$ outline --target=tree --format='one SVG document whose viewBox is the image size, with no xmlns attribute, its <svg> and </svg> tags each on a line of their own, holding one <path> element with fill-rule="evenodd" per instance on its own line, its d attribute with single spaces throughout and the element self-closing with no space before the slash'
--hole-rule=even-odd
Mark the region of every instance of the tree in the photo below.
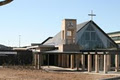
<svg viewBox="0 0 120 80">
<path fill-rule="evenodd" d="M 2 6 L 9 3 L 13 1 L 14 0 L 3 0 L 5 1 L 0 1 L 0 6 Z"/>
</svg>

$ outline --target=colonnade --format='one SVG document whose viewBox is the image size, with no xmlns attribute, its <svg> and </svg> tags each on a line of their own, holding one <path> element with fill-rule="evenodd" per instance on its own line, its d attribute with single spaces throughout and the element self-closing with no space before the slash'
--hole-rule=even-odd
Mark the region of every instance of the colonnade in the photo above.
<svg viewBox="0 0 120 80">
<path fill-rule="evenodd" d="M 111 67 L 111 54 L 107 54 L 105 53 L 101 54 L 95 53 L 96 54 L 92 54 L 89 52 L 86 54 L 83 53 L 71 54 L 66 53 L 68 54 L 58 54 L 58 59 L 57 57 L 58 61 L 58 66 L 66 68 L 73 68 L 71 69 L 76 68 L 78 70 L 83 70 L 81 71 L 87 70 L 88 72 L 95 71 L 97 73 L 99 73 L 99 71 L 103 71 L 104 73 L 108 73 L 106 72 L 110 71 Z M 35 54 L 34 61 L 35 67 L 36 69 L 40 69 L 41 68 L 41 64 L 43 64 L 42 57 L 43 59 L 42 54 Z M 115 66 L 115 71 L 118 72 L 119 68 L 119 54 L 115 53 L 117 54 L 113 54 L 115 55 L 114 62 L 115 60 L 115 64 L 114 68 Z M 49 65 L 49 59 L 48 61 L 48 67 Z M 94 61 L 93 59 L 94 57 Z"/>
</svg>

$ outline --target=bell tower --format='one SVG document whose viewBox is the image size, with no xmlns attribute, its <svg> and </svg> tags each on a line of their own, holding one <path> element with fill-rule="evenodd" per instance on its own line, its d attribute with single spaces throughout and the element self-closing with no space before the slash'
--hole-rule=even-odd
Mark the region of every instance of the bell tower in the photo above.
<svg viewBox="0 0 120 80">
<path fill-rule="evenodd" d="M 75 43 L 76 39 L 75 41 L 76 37 L 76 27 L 77 23 L 76 19 L 65 19 L 63 20 L 62 21 L 62 25 L 61 36 L 62 44 L 59 45 L 59 50 L 63 52 L 66 51 L 79 51 L 80 49 L 79 45 Z"/>
<path fill-rule="evenodd" d="M 63 42 L 63 44 L 75 44 L 76 30 L 76 19 L 64 19 L 62 22 L 62 29 L 61 34 L 61 38 Z"/>
</svg>

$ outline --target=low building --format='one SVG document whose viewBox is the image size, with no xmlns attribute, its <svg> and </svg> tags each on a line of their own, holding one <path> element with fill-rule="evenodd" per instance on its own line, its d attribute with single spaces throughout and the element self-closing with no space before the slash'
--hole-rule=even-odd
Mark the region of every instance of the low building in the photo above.
<svg viewBox="0 0 120 80">
<path fill-rule="evenodd" d="M 120 48 L 120 31 L 118 31 L 114 32 L 108 33 L 109 37 L 113 38 L 111 39 L 115 41 L 115 44 L 116 42 L 119 46 Z"/>
</svg>

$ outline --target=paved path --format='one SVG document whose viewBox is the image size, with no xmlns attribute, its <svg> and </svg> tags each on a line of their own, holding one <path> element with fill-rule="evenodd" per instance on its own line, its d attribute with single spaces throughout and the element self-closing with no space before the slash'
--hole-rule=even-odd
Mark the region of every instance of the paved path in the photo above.
<svg viewBox="0 0 120 80">
<path fill-rule="evenodd" d="M 78 72 L 76 68 L 73 69 L 69 68 L 65 68 L 54 66 L 42 66 L 42 70 L 43 69 L 50 72 L 55 72 L 68 73 L 85 73 L 94 74 L 108 75 L 120 75 L 120 72 L 110 71 L 109 70 L 107 74 L 106 74 L 102 71 L 99 71 L 99 73 L 95 73 L 95 71 L 89 72 L 86 71 L 88 70 L 82 71 L 80 68 Z"/>
</svg>

